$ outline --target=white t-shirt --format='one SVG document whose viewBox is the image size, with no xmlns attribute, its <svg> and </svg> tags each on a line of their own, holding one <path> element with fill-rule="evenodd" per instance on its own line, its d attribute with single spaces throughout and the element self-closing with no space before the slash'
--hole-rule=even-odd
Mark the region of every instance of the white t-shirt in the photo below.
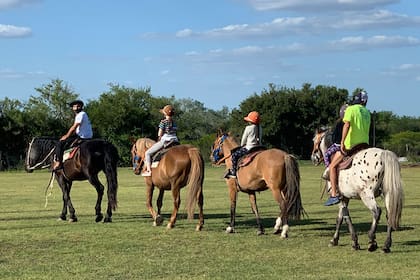
<svg viewBox="0 0 420 280">
<path fill-rule="evenodd" d="M 91 124 L 87 114 L 83 111 L 80 111 L 75 117 L 75 123 L 80 123 L 76 130 L 76 134 L 82 139 L 91 138 L 93 137 L 93 133 Z"/>
</svg>

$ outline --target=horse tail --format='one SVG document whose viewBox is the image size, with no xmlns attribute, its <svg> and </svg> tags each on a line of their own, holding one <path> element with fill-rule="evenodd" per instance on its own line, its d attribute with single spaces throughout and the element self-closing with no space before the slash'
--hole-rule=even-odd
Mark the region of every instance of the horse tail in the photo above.
<svg viewBox="0 0 420 280">
<path fill-rule="evenodd" d="M 385 150 L 382 156 L 382 160 L 384 163 L 384 168 L 383 181 L 382 183 L 386 209 L 387 207 L 388 225 L 391 226 L 395 231 L 399 227 L 404 200 L 403 184 L 401 178 L 401 172 L 400 165 L 396 156 L 392 151 Z"/>
<path fill-rule="evenodd" d="M 300 190 L 300 173 L 297 159 L 293 156 L 288 153 L 285 157 L 285 162 L 286 184 L 285 188 L 286 190 L 286 198 L 288 206 L 287 212 L 289 216 L 293 219 L 299 220 L 305 211 L 302 205 Z"/>
<path fill-rule="evenodd" d="M 114 211 L 117 207 L 117 191 L 118 187 L 117 174 L 117 165 L 119 158 L 118 152 L 115 146 L 110 143 L 106 143 L 104 147 L 104 162 L 105 168 L 104 172 L 106 176 L 108 188 L 107 193 L 108 191 L 108 200 L 109 204 Z"/>
<path fill-rule="evenodd" d="M 194 216 L 194 209 L 199 197 L 203 195 L 202 191 L 204 178 L 204 161 L 200 152 L 198 148 L 193 147 L 188 149 L 188 152 L 191 163 L 190 171 L 187 184 L 189 190 L 188 193 L 186 203 L 186 207 L 189 219 L 192 219 Z"/>
</svg>

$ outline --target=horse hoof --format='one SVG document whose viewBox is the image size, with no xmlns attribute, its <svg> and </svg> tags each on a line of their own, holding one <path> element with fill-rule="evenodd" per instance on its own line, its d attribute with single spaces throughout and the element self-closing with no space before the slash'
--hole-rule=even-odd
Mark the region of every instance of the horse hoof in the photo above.
<svg viewBox="0 0 420 280">
<path fill-rule="evenodd" d="M 175 228 L 174 227 L 175 225 L 171 223 L 168 223 L 166 228 L 169 229 Z"/>
<path fill-rule="evenodd" d="M 377 250 L 378 247 L 376 243 L 377 242 L 370 244 L 368 248 L 369 253 L 370 252 L 373 252 Z"/>
<path fill-rule="evenodd" d="M 196 231 L 201 231 L 203 227 L 202 225 L 197 225 L 196 227 Z"/>
<path fill-rule="evenodd" d="M 329 247 L 333 247 L 338 245 L 338 240 L 332 239 L 331 241 L 330 239 L 329 246 Z"/>
<path fill-rule="evenodd" d="M 384 253 L 390 253 L 391 252 L 390 248 L 383 248 L 382 251 Z"/>
<path fill-rule="evenodd" d="M 280 227 L 279 229 L 275 229 L 273 233 L 274 234 L 276 235 L 281 233 L 282 231 L 282 230 Z"/>
<path fill-rule="evenodd" d="M 111 217 L 107 217 L 104 219 L 104 223 L 111 223 L 112 222 L 112 218 Z"/>
<path fill-rule="evenodd" d="M 162 216 L 158 215 L 155 219 L 154 225 L 157 226 L 159 226 L 163 224 L 163 220 Z"/>
<path fill-rule="evenodd" d="M 66 221 L 66 217 L 64 217 L 60 216 L 57 220 L 58 221 Z"/>
<path fill-rule="evenodd" d="M 103 217 L 104 216 L 100 214 L 99 216 L 98 214 L 95 220 L 97 222 L 98 222 L 102 221 Z"/>
<path fill-rule="evenodd" d="M 355 252 L 356 251 L 360 250 L 360 245 L 353 245 L 352 248 Z"/>
<path fill-rule="evenodd" d="M 71 223 L 77 222 L 77 218 L 70 218 L 68 222 Z"/>
<path fill-rule="evenodd" d="M 264 235 L 265 234 L 263 230 L 258 230 L 257 232 L 257 236 Z"/>
<path fill-rule="evenodd" d="M 287 234 L 282 234 L 281 237 L 283 239 L 287 239 L 288 238 L 288 234 L 286 233 Z"/>
<path fill-rule="evenodd" d="M 227 227 L 225 232 L 228 233 L 234 233 L 235 232 L 234 228 L 229 226 L 230 227 Z"/>
</svg>

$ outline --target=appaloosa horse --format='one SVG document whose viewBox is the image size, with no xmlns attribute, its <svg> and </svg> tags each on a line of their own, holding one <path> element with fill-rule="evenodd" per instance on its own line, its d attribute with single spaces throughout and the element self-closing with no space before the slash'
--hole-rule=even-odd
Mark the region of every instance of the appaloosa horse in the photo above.
<svg viewBox="0 0 420 280">
<path fill-rule="evenodd" d="M 348 226 L 353 242 L 352 247 L 357 250 L 360 249 L 357 235 L 351 220 L 348 208 L 349 200 L 354 198 L 361 199 L 364 204 L 372 212 L 373 220 L 368 234 L 369 240 L 368 251 L 374 251 L 378 248 L 376 240 L 376 231 L 382 211 L 378 205 L 375 198 L 383 195 L 387 212 L 387 237 L 384 244 L 383 252 L 389 253 L 392 242 L 391 232 L 399 227 L 403 205 L 404 195 L 399 162 L 395 154 L 390 151 L 377 148 L 369 148 L 358 152 L 353 157 L 351 167 L 339 171 L 338 182 L 338 188 L 341 198 L 341 202 L 339 205 L 339 211 L 336 223 L 336 230 L 333 238 L 330 242 L 330 245 L 334 246 L 338 245 L 339 235 L 339 230 L 344 219 Z M 326 131 L 316 131 L 314 139 L 314 147 L 311 157 L 314 164 L 319 164 L 323 157 L 325 143 L 326 139 L 325 135 Z M 331 182 L 327 181 L 328 187 Z"/>
</svg>

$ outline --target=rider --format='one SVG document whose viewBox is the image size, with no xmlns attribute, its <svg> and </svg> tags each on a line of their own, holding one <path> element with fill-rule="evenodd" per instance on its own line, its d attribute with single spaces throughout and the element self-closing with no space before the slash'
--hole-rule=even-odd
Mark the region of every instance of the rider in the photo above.
<svg viewBox="0 0 420 280">
<path fill-rule="evenodd" d="M 324 156 L 324 161 L 326 168 L 322 176 L 323 179 L 328 180 L 329 176 L 329 166 L 333 157 L 335 153 L 341 150 L 340 145 L 342 137 L 342 132 L 344 124 L 343 119 L 345 111 L 349 104 L 345 104 L 340 107 L 339 116 L 339 117 L 336 122 L 332 135 L 332 143 L 327 149 Z"/>
<path fill-rule="evenodd" d="M 179 142 L 176 134 L 177 128 L 176 124 L 173 119 L 175 111 L 172 105 L 167 105 L 159 111 L 164 115 L 164 119 L 161 120 L 159 124 L 158 137 L 158 141 L 149 148 L 145 153 L 145 171 L 140 175 L 147 177 L 151 176 L 151 168 L 152 156 L 157 152 L 162 149 L 165 145 L 171 142 Z"/>
<path fill-rule="evenodd" d="M 69 129 L 66 134 L 62 136 L 56 146 L 55 152 L 56 154 L 53 169 L 54 171 L 58 170 L 62 168 L 63 154 L 65 148 L 77 139 L 91 139 L 93 135 L 92 127 L 88 115 L 83 110 L 84 103 L 80 100 L 75 100 L 69 104 L 75 115 L 75 119 L 73 125 Z"/>
<path fill-rule="evenodd" d="M 248 122 L 248 125 L 246 126 L 242 135 L 241 143 L 241 147 L 234 151 L 231 156 L 232 167 L 226 174 L 223 178 L 236 178 L 237 164 L 239 158 L 248 153 L 250 149 L 261 145 L 262 134 L 262 130 L 260 124 L 260 114 L 256 111 L 251 111 L 248 115 L 244 117 L 244 120 Z"/>
<path fill-rule="evenodd" d="M 352 105 L 346 109 L 343 119 L 344 124 L 343 129 L 341 143 L 341 152 L 335 154 L 330 165 L 330 179 L 331 187 L 330 196 L 324 205 L 327 206 L 333 205 L 339 203 L 340 199 L 337 193 L 338 178 L 337 167 L 347 153 L 355 146 L 362 143 L 369 144 L 369 133 L 371 118 L 370 112 L 366 109 L 366 104 L 368 100 L 368 94 L 364 91 L 362 91 L 353 96 Z"/>
</svg>

